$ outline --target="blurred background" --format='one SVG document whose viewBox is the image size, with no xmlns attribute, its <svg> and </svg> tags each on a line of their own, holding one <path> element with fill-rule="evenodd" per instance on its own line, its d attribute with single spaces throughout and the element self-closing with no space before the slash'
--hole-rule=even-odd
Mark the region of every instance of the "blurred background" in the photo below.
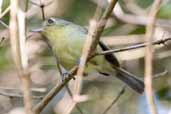
<svg viewBox="0 0 171 114">
<path fill-rule="evenodd" d="M 27 35 L 32 38 L 27 40 L 27 51 L 29 59 L 29 69 L 31 73 L 32 89 L 34 104 L 38 103 L 42 98 L 56 83 L 60 83 L 61 81 L 57 68 L 55 66 L 55 60 L 52 56 L 46 43 L 42 41 L 39 34 L 29 32 L 33 29 L 40 27 L 43 23 L 40 5 L 44 4 L 44 12 L 46 19 L 53 17 L 62 18 L 85 27 L 88 28 L 90 20 L 94 17 L 96 11 L 98 15 L 102 15 L 104 10 L 108 5 L 108 0 L 33 0 L 29 2 L 29 8 L 27 15 L 28 20 L 27 25 L 28 31 Z M 119 0 L 107 24 L 102 36 L 102 40 L 112 48 L 119 48 L 139 44 L 144 42 L 145 27 L 147 23 L 147 16 L 154 0 Z M 0 20 L 2 21 L 0 24 L 0 98 L 0 114 L 11 114 L 17 110 L 23 110 L 17 107 L 23 107 L 21 91 L 20 92 L 21 87 L 12 58 L 10 47 L 8 26 L 9 24 L 9 12 L 1 17 L 2 13 L 8 8 L 10 3 L 9 0 L 0 0 Z M 113 77 L 98 76 L 95 72 L 84 78 L 81 93 L 83 96 L 78 104 L 84 114 L 101 114 L 114 100 L 124 85 L 122 82 Z M 157 108 L 159 114 L 171 113 L 171 90 L 170 92 L 171 80 L 170 76 L 171 74 L 171 46 L 168 40 L 165 44 L 155 45 L 155 50 L 153 70 L 154 76 L 158 76 L 158 78 L 154 78 L 153 82 L 155 101 Z M 131 90 L 130 88 L 126 87 L 125 91 L 118 101 L 111 108 L 106 114 L 149 114 L 148 108 L 144 94 L 140 95 Z M 121 52 L 116 54 L 122 66 L 123 67 L 143 80 L 144 70 L 144 48 Z M 154 39 L 155 41 L 169 38 L 171 33 L 171 0 L 163 0 L 162 4 L 157 17 L 157 21 L 155 29 Z M 63 89 L 49 104 L 41 114 L 65 114 L 67 110 L 71 110 L 71 114 L 81 114 L 76 108 L 71 106 L 72 102 L 65 89 Z M 75 83 L 73 79 L 70 83 L 71 88 Z"/>
</svg>

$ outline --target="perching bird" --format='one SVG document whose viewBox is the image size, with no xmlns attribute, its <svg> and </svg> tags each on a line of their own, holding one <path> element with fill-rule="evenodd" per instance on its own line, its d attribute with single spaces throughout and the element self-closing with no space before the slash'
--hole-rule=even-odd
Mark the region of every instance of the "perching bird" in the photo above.
<svg viewBox="0 0 171 114">
<path fill-rule="evenodd" d="M 62 19 L 56 18 L 50 18 L 45 22 L 45 26 L 39 29 L 33 31 L 35 31 L 40 32 L 48 41 L 51 46 L 53 51 L 56 55 L 60 64 L 67 70 L 70 70 L 73 66 L 78 65 L 79 60 L 86 37 L 87 33 L 88 33 L 86 29 L 82 27 L 71 22 L 66 21 Z M 107 54 L 109 55 L 105 55 L 97 56 L 91 59 L 87 64 L 85 69 L 85 73 L 96 71 L 104 75 L 113 75 L 128 85 L 128 86 L 134 90 L 139 93 L 143 93 L 144 89 L 144 83 L 135 76 L 132 74 L 121 68 L 119 63 L 115 56 L 112 54 Z M 109 50 L 109 49 L 103 42 L 99 42 L 99 45 L 98 45 L 96 50 L 97 52 L 102 51 Z"/>
</svg>

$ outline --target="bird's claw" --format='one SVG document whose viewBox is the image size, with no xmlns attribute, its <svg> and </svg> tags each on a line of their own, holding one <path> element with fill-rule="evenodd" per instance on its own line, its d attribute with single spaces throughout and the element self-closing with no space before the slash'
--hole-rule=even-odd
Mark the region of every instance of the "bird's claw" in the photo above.
<svg viewBox="0 0 171 114">
<path fill-rule="evenodd" d="M 62 73 L 62 82 L 64 82 L 64 80 L 70 76 L 70 73 L 67 71 L 66 71 Z M 75 80 L 74 76 L 73 79 Z"/>
<path fill-rule="evenodd" d="M 62 79 L 62 83 L 69 75 L 68 71 L 66 71 L 62 73 L 62 78 L 61 76 Z"/>
</svg>

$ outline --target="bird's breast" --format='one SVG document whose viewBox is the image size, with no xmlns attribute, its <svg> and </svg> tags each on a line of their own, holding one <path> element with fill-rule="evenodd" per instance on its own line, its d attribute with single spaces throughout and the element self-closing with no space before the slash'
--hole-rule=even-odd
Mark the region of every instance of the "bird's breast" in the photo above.
<svg viewBox="0 0 171 114">
<path fill-rule="evenodd" d="M 62 42 L 57 42 L 61 44 L 57 45 L 56 46 L 54 49 L 55 53 L 56 53 L 59 60 L 60 64 L 68 70 L 72 68 L 74 66 L 78 64 L 82 49 L 82 43 L 80 42 L 76 42 L 75 40 L 75 42 L 71 40 L 67 41 L 66 40 Z"/>
</svg>

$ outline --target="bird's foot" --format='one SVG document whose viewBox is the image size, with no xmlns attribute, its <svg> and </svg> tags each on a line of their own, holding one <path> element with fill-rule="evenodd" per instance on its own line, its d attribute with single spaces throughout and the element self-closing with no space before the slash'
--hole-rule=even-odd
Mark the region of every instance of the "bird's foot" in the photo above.
<svg viewBox="0 0 171 114">
<path fill-rule="evenodd" d="M 64 71 L 62 74 L 61 79 L 62 77 L 62 82 L 64 82 L 64 80 L 70 76 L 70 73 L 68 71 Z M 75 77 L 72 78 L 75 80 Z"/>
</svg>

